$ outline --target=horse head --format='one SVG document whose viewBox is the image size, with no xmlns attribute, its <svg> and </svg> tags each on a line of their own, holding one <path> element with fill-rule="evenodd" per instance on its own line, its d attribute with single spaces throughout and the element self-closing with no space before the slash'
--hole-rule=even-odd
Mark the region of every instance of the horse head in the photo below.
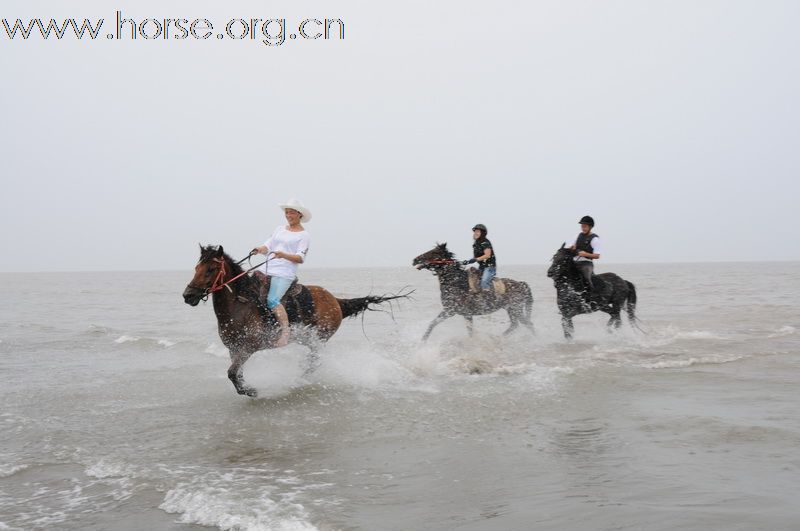
<svg viewBox="0 0 800 531">
<path fill-rule="evenodd" d="M 552 263 L 547 272 L 547 276 L 550 278 L 557 278 L 563 275 L 563 274 L 571 264 L 576 253 L 573 249 L 566 247 L 565 242 L 555 253 L 551 260 Z"/>
<path fill-rule="evenodd" d="M 454 254 L 447 249 L 447 243 L 437 244 L 434 248 L 418 256 L 412 260 L 412 265 L 418 269 L 431 269 L 435 272 L 443 266 L 457 264 L 454 258 Z"/>
<path fill-rule="evenodd" d="M 195 268 L 195 272 L 194 276 L 183 292 L 184 302 L 192 306 L 195 306 L 208 295 L 214 285 L 219 283 L 221 279 L 225 276 L 226 270 L 225 266 L 227 259 L 222 246 L 216 247 L 210 245 L 204 248 L 201 244 L 200 249 L 200 258 Z"/>
</svg>

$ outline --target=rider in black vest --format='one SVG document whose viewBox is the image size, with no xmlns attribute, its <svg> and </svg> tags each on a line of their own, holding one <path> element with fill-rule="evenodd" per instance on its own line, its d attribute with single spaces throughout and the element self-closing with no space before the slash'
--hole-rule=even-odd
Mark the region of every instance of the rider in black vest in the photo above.
<svg viewBox="0 0 800 531">
<path fill-rule="evenodd" d="M 486 237 L 488 230 L 484 224 L 478 224 L 473 227 L 473 258 L 462 262 L 464 265 L 478 262 L 481 279 L 480 287 L 483 289 L 490 289 L 492 280 L 496 274 L 496 257 L 491 243 Z"/>
<path fill-rule="evenodd" d="M 577 251 L 575 258 L 575 265 L 581 273 L 589 287 L 590 296 L 594 290 L 594 285 L 592 279 L 594 266 L 592 261 L 600 258 L 599 245 L 599 236 L 593 233 L 594 221 L 591 216 L 584 216 L 579 222 L 581 226 L 581 232 L 577 237 L 570 249 Z"/>
</svg>

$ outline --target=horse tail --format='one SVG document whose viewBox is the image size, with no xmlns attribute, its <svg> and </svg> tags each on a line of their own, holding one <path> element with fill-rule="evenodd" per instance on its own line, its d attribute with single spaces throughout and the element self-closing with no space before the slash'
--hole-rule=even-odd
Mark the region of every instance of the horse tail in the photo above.
<svg viewBox="0 0 800 531">
<path fill-rule="evenodd" d="M 524 283 L 525 287 L 525 301 L 524 299 L 525 307 L 525 316 L 528 321 L 530 321 L 532 316 L 532 307 L 534 302 L 532 292 L 529 285 L 526 283 Z"/>
<path fill-rule="evenodd" d="M 386 296 L 370 296 L 348 299 L 337 299 L 341 309 L 343 318 L 354 317 L 365 311 L 379 311 L 371 307 L 371 305 L 379 305 L 383 303 L 397 299 L 409 297 L 410 293 Z"/>
<path fill-rule="evenodd" d="M 626 299 L 626 309 L 629 321 L 632 327 L 634 327 L 640 331 L 645 332 L 640 327 L 638 323 L 639 321 L 635 314 L 635 312 L 637 301 L 637 293 L 634 284 L 628 281 L 625 281 L 628 287 L 628 295 Z"/>
</svg>

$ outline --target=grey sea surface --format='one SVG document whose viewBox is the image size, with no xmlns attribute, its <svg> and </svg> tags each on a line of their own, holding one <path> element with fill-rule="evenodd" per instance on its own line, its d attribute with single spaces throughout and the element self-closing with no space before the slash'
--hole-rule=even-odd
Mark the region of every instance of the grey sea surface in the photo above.
<svg viewBox="0 0 800 531">
<path fill-rule="evenodd" d="M 244 377 L 261 392 L 256 400 L 237 395 L 227 378 L 228 353 L 219 340 L 211 303 L 189 308 L 180 297 L 193 272 L 148 272 L 0 274 L 0 529 L 363 529 L 589 529 L 799 529 L 800 515 L 800 262 L 711 264 L 598 264 L 598 272 L 613 271 L 636 284 L 644 334 L 628 327 L 607 334 L 604 314 L 577 317 L 575 341 L 563 340 L 553 287 L 544 265 L 501 267 L 498 274 L 530 282 L 534 295 L 535 337 L 523 328 L 504 338 L 505 313 L 476 318 L 476 336 L 468 337 L 464 320 L 456 317 L 440 325 L 426 344 L 419 339 L 440 308 L 436 278 L 414 269 L 300 269 L 303 283 L 322 285 L 341 298 L 395 292 L 408 285 L 416 290 L 412 299 L 346 322 L 322 352 L 320 369 L 304 378 L 305 348 L 296 345 L 257 353 L 245 366 Z"/>
</svg>

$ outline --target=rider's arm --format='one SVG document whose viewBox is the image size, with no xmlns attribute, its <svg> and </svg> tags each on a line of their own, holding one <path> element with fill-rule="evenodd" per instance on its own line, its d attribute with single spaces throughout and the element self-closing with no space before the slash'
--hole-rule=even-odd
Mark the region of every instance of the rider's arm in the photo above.
<svg viewBox="0 0 800 531">
<path fill-rule="evenodd" d="M 490 248 L 486 248 L 484 252 L 484 254 L 479 257 L 475 258 L 477 262 L 482 262 L 487 260 L 491 258 L 492 254 L 492 249 Z"/>
<path fill-rule="evenodd" d="M 282 258 L 298 264 L 304 263 L 305 257 L 308 251 L 310 244 L 310 237 L 306 232 L 302 237 L 297 248 L 297 254 L 290 254 L 279 251 L 275 251 L 274 256 L 277 258 Z"/>
<path fill-rule="evenodd" d="M 285 253 L 281 251 L 274 251 L 274 258 L 282 258 L 298 264 L 303 263 L 304 259 L 302 255 L 296 254 L 291 254 Z"/>
<path fill-rule="evenodd" d="M 590 253 L 582 251 L 578 252 L 578 256 L 594 259 L 599 259 L 601 256 L 601 245 L 599 237 L 595 237 L 592 241 L 592 247 L 595 252 L 594 253 Z"/>
</svg>

